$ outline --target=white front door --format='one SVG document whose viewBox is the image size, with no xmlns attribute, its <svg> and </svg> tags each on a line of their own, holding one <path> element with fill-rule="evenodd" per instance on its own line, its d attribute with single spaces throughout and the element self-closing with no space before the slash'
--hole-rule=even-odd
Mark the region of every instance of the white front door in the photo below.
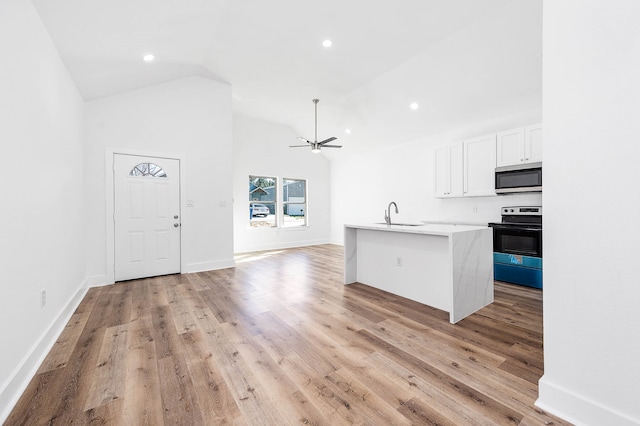
<svg viewBox="0 0 640 426">
<path fill-rule="evenodd" d="M 180 249 L 181 227 L 180 204 L 180 161 L 176 159 L 114 154 L 114 192 L 115 280 L 117 281 L 176 273 L 180 273 Z"/>
</svg>

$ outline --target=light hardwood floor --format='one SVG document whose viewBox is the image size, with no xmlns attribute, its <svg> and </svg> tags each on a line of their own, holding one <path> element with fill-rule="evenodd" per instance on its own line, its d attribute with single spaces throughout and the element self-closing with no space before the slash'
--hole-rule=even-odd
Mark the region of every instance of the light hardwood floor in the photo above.
<svg viewBox="0 0 640 426">
<path fill-rule="evenodd" d="M 512 424 L 531 425 L 568 424 L 534 407 L 538 380 L 543 373 L 541 291 L 496 282 L 496 302 L 452 326 L 446 313 L 360 284 L 343 286 L 343 248 L 327 245 L 238 255 L 236 268 L 207 272 L 142 279 L 90 289 L 5 424 L 10 425 L 144 425 L 342 425 L 353 424 L 380 425 L 493 425 Z"/>
</svg>

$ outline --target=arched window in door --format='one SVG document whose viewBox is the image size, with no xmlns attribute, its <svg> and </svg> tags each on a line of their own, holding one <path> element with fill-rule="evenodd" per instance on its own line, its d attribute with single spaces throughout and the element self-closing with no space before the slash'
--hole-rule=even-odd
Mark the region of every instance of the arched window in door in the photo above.
<svg viewBox="0 0 640 426">
<path fill-rule="evenodd" d="M 148 177 L 146 176 L 162 178 L 166 178 L 167 176 L 165 172 L 161 167 L 156 164 L 152 163 L 139 163 L 131 169 L 128 176 Z"/>
</svg>

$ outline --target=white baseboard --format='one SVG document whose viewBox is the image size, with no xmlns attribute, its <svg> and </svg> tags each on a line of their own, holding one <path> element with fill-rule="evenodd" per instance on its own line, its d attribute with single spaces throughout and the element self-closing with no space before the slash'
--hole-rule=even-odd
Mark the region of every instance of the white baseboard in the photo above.
<svg viewBox="0 0 640 426">
<path fill-rule="evenodd" d="M 340 246 L 344 246 L 344 240 L 342 239 L 338 241 L 336 240 L 330 239 L 332 240 L 328 243 L 331 244 Z"/>
<path fill-rule="evenodd" d="M 0 424 L 4 423 L 28 385 L 37 372 L 40 366 L 62 332 L 69 320 L 84 297 L 88 289 L 87 279 L 85 279 L 74 296 L 73 296 L 44 333 L 16 368 L 4 387 L 0 392 Z"/>
<path fill-rule="evenodd" d="M 539 398 L 534 404 L 548 413 L 555 415 L 576 425 L 597 425 L 636 426 L 640 424 L 640 419 L 636 418 L 632 418 L 609 407 L 603 405 L 549 381 L 544 375 L 539 381 Z"/>
<path fill-rule="evenodd" d="M 180 273 L 189 273 L 220 269 L 235 267 L 235 262 L 233 258 L 215 261 L 195 263 L 184 265 L 184 270 Z M 106 275 L 97 275 L 95 276 L 91 276 L 86 278 L 87 287 L 99 287 L 114 284 Z"/>
<path fill-rule="evenodd" d="M 235 266 L 235 260 L 232 258 L 227 259 L 198 263 L 193 263 L 185 265 L 185 271 L 182 271 L 182 273 L 192 273 L 213 270 L 221 269 L 230 268 Z"/>
<path fill-rule="evenodd" d="M 86 283 L 88 288 L 95 287 L 105 286 L 107 285 L 114 284 L 114 282 L 110 281 L 106 275 L 97 275 L 93 276 L 90 276 L 86 278 Z"/>
<path fill-rule="evenodd" d="M 240 247 L 239 246 L 236 250 L 237 253 L 247 253 L 259 251 L 282 249 L 302 247 L 318 245 L 327 244 L 331 243 L 327 240 L 323 239 L 321 240 L 295 241 L 289 242 L 285 242 L 273 244 L 273 243 Z"/>
</svg>

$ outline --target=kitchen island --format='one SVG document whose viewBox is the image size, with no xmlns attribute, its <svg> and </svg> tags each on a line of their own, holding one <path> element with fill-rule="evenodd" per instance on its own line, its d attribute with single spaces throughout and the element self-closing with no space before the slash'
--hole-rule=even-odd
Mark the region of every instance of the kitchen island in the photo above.
<svg viewBox="0 0 640 426">
<path fill-rule="evenodd" d="M 345 225 L 345 284 L 358 282 L 449 312 L 450 323 L 455 323 L 493 302 L 493 233 L 490 227 L 449 224 L 424 224 L 415 226 L 378 224 Z"/>
</svg>

